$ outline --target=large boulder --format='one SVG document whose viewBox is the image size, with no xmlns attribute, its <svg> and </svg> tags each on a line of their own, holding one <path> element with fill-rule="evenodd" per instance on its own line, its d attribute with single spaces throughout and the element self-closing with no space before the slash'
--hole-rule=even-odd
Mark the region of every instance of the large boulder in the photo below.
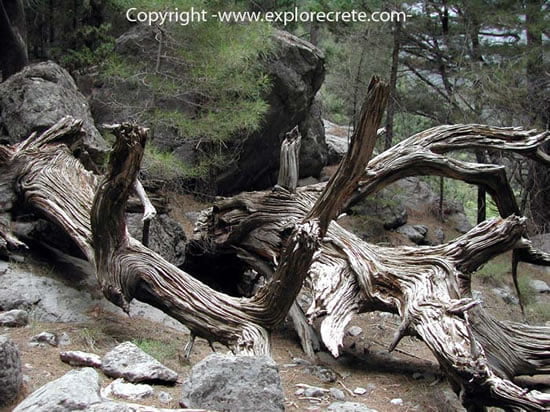
<svg viewBox="0 0 550 412">
<path fill-rule="evenodd" d="M 303 137 L 301 151 L 300 176 L 318 176 L 327 162 L 327 150 L 324 140 L 324 129 L 321 118 L 320 105 L 314 103 L 314 98 L 324 79 L 324 57 L 322 52 L 313 45 L 286 32 L 276 31 L 273 35 L 276 50 L 263 59 L 264 71 L 271 78 L 272 87 L 265 97 L 269 109 L 262 120 L 260 129 L 246 136 L 234 136 L 235 145 L 228 143 L 228 151 L 239 151 L 238 160 L 214 177 L 218 194 L 231 194 L 239 191 L 269 187 L 275 183 L 279 164 L 279 151 L 283 135 L 297 125 Z M 102 124 L 136 119 L 137 115 L 153 107 L 194 116 L 199 102 L 190 97 L 184 101 L 178 98 L 150 93 L 150 89 L 131 79 L 102 82 L 97 80 L 83 78 L 79 81 L 90 96 L 94 118 Z M 156 56 L 158 45 L 156 29 L 143 25 L 136 25 L 116 40 L 116 50 L 121 56 L 151 62 L 151 56 Z M 154 145 L 161 150 L 172 153 L 186 165 L 193 165 L 197 160 L 197 142 L 182 138 L 176 128 L 158 123 L 155 127 Z M 167 60 L 163 64 L 167 70 L 181 71 Z"/>
<path fill-rule="evenodd" d="M 183 265 L 185 258 L 185 251 L 187 238 L 181 225 L 167 214 L 159 214 L 150 222 L 149 235 L 149 248 L 162 256 L 169 262 L 177 266 Z M 129 232 L 136 239 L 142 239 L 143 229 L 143 224 L 142 220 L 143 214 L 139 213 L 130 213 L 126 215 L 126 220 Z"/>
<path fill-rule="evenodd" d="M 23 309 L 33 314 L 33 319 L 39 322 L 84 322 L 93 319 L 90 314 L 94 311 L 100 309 L 123 316 L 127 316 L 122 310 L 103 297 L 96 278 L 79 272 L 75 267 L 67 274 L 54 268 L 50 272 L 31 265 L 26 269 L 18 265 L 0 261 L 0 311 L 10 311 L 16 309 Z M 135 300 L 130 303 L 130 315 L 147 319 L 180 330 L 187 330 L 184 326 L 159 310 L 141 302 Z"/>
<path fill-rule="evenodd" d="M 6 335 L 0 335 L 0 408 L 7 405 L 17 397 L 21 388 L 22 382 L 22 372 L 20 356 L 16 345 Z"/>
<path fill-rule="evenodd" d="M 14 412 L 21 412 L 25 411 L 34 412 L 49 412 L 54 411 L 58 412 L 81 411 L 89 410 L 92 405 L 100 403 L 103 401 L 100 395 L 99 376 L 97 372 L 91 368 L 84 368 L 79 370 L 74 370 L 69 372 L 60 378 L 48 383 L 35 391 L 14 409 Z"/>
<path fill-rule="evenodd" d="M 270 412 L 277 412 L 284 411 L 284 395 L 277 367 L 273 360 L 268 357 L 239 356 L 212 354 L 194 366 L 187 380 L 183 383 L 181 403 L 183 407 L 192 408 L 200 408 L 227 411 L 253 412 L 257 411 Z"/>
<path fill-rule="evenodd" d="M 78 89 L 73 79 L 67 71 L 55 63 L 49 61 L 30 65 L 0 84 L 0 137 L 4 143 L 16 143 L 27 137 L 34 131 L 40 132 L 50 127 L 63 117 L 69 115 L 82 120 L 85 133 L 80 157 L 86 162 L 92 161 L 98 164 L 102 163 L 108 148 L 103 138 L 97 130 L 94 124 L 87 101 Z"/>
<path fill-rule="evenodd" d="M 300 162 L 301 177 L 306 176 L 305 172 L 318 177 L 322 168 L 326 163 L 327 150 L 324 141 L 324 130 L 319 112 L 315 107 L 311 110 L 315 95 L 324 80 L 324 55 L 320 50 L 308 42 L 283 31 L 276 31 L 273 37 L 277 45 L 277 52 L 268 57 L 265 64 L 265 69 L 272 81 L 272 89 L 266 99 L 270 107 L 263 121 L 264 127 L 247 137 L 243 144 L 238 162 L 217 178 L 218 190 L 220 194 L 230 194 L 246 189 L 262 189 L 273 185 L 276 181 L 276 171 L 278 170 L 281 139 L 291 128 L 299 123 L 301 135 L 305 137 L 301 154 L 311 151 L 318 151 L 311 162 L 312 157 L 305 156 Z M 308 126 L 315 124 L 311 133 L 316 138 L 310 138 Z M 320 144 L 316 150 L 311 148 L 313 140 Z"/>
</svg>

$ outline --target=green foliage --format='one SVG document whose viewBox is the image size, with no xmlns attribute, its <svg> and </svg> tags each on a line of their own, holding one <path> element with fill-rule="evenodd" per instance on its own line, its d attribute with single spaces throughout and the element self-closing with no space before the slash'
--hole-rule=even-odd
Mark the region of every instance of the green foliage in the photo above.
<svg viewBox="0 0 550 412">
<path fill-rule="evenodd" d="M 518 285 L 520 292 L 523 304 L 526 305 L 532 305 L 536 303 L 536 298 L 537 294 L 536 290 L 532 287 L 530 278 L 523 276 L 518 276 Z"/>
<path fill-rule="evenodd" d="M 176 342 L 172 343 L 163 342 L 155 340 L 149 339 L 136 339 L 131 341 L 142 350 L 154 358 L 161 362 L 165 362 L 172 359 L 175 359 L 177 356 L 178 347 Z"/>
<path fill-rule="evenodd" d="M 82 26 L 76 31 L 75 36 L 78 41 L 74 48 L 64 51 L 57 49 L 52 50 L 54 55 L 59 55 L 58 59 L 60 64 L 72 71 L 99 64 L 108 56 L 112 53 L 114 46 L 114 38 L 109 34 L 111 28 L 110 24 L 103 24 L 98 27 L 87 25 Z"/>
<path fill-rule="evenodd" d="M 162 151 L 150 145 L 146 147 L 142 164 L 142 171 L 149 179 L 166 181 L 177 186 L 179 179 L 186 179 L 197 178 L 203 176 L 207 173 L 207 165 L 187 165 L 183 162 L 175 157 L 173 153 Z"/>
<path fill-rule="evenodd" d="M 162 57 L 153 49 L 149 55 L 125 56 L 114 55 L 107 59 L 102 71 L 105 80 L 121 79 L 126 84 L 149 88 L 148 94 L 153 97 L 153 104 L 145 111 L 136 110 L 138 120 L 149 125 L 153 133 L 153 141 L 167 131 L 196 149 L 195 164 L 191 165 L 176 164 L 172 155 L 155 151 L 148 152 L 147 160 L 152 171 L 172 176 L 177 172 L 181 178 L 199 178 L 206 181 L 219 170 L 235 160 L 239 152 L 240 139 L 259 129 L 268 106 L 264 99 L 271 86 L 270 80 L 263 70 L 262 59 L 274 51 L 270 26 L 263 24 L 221 24 L 211 19 L 206 22 L 194 23 L 184 26 L 174 23 L 155 30 L 157 40 L 161 41 Z M 163 10 L 177 7 L 180 11 L 205 9 L 210 13 L 219 10 L 238 10 L 239 4 L 217 1 L 137 1 L 115 0 L 120 8 L 135 7 L 141 10 Z M 158 101 L 170 101 L 170 104 L 157 104 Z M 160 164 L 165 161 L 167 165 L 164 171 Z"/>
<path fill-rule="evenodd" d="M 511 265 L 509 261 L 505 261 L 501 259 L 495 259 L 490 261 L 485 264 L 476 272 L 475 276 L 479 277 L 483 282 L 495 285 L 500 285 L 511 272 Z"/>
</svg>

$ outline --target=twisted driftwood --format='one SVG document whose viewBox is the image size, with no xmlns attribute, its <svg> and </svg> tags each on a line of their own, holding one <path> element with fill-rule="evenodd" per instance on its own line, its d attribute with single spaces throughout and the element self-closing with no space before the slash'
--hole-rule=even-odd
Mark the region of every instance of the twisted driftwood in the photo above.
<svg viewBox="0 0 550 412">
<path fill-rule="evenodd" d="M 68 234 L 94 268 L 106 297 L 126 310 L 133 297 L 152 304 L 187 325 L 193 334 L 222 342 L 239 353 L 269 353 L 269 330 L 277 326 L 285 317 L 305 281 L 314 300 L 306 315 L 311 319 L 321 317 L 320 337 L 333 354 L 338 355 L 345 326 L 355 313 L 371 310 L 384 310 L 399 314 L 403 318 L 390 350 L 407 334 L 420 337 L 435 355 L 466 406 L 473 410 L 488 405 L 535 410 L 549 408 L 549 395 L 519 387 L 511 381 L 518 375 L 550 372 L 550 338 L 548 328 L 499 322 L 490 317 L 470 294 L 470 273 L 493 256 L 515 247 L 526 261 L 548 264 L 548 255 L 535 251 L 525 237 L 524 219 L 515 215 L 511 193 L 498 187 L 505 175 L 495 166 L 465 164 L 442 156 L 445 151 L 472 146 L 512 150 L 541 159 L 538 147 L 549 135 L 515 129 L 498 129 L 481 126 L 447 126 L 426 131 L 371 160 L 367 168 L 387 97 L 387 87 L 374 80 L 348 154 L 327 186 L 314 186 L 295 190 L 293 177 L 271 192 L 248 193 L 216 203 L 198 224 L 194 240 L 222 253 L 236 254 L 251 267 L 270 276 L 269 281 L 251 298 L 231 297 L 211 289 L 169 263 L 128 235 L 124 220 L 124 210 L 130 193 L 140 188 L 135 184 L 146 138 L 146 130 L 126 124 L 116 129 L 117 138 L 107 175 L 101 178 L 85 170 L 68 148 L 79 138 L 81 122 L 66 118 L 41 135 L 33 135 L 18 145 L 0 148 L 1 233 L 5 249 L 21 247 L 20 241 L 10 232 L 9 218 L 15 203 L 21 199 Z M 435 173 L 489 185 L 505 218 L 482 223 L 463 236 L 441 246 L 385 248 L 365 243 L 331 221 L 358 196 L 364 196 L 405 175 Z"/>
</svg>

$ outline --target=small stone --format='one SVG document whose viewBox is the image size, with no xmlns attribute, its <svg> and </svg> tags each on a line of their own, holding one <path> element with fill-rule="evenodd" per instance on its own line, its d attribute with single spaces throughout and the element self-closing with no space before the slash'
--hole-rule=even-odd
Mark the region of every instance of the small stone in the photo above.
<svg viewBox="0 0 550 412">
<path fill-rule="evenodd" d="M 48 332 L 43 332 L 39 334 L 32 337 L 30 342 L 33 343 L 45 343 L 50 345 L 51 346 L 57 347 L 58 345 L 58 340 L 56 335 L 52 333 Z"/>
<path fill-rule="evenodd" d="M 533 279 L 529 281 L 530 286 L 538 293 L 550 293 L 550 287 L 545 281 L 541 280 L 535 280 Z"/>
<path fill-rule="evenodd" d="M 28 314 L 25 310 L 16 309 L 1 313 L 0 314 L 0 326 L 17 327 L 24 326 L 28 324 Z"/>
<path fill-rule="evenodd" d="M 64 362 L 69 364 L 73 366 L 87 366 L 96 368 L 100 368 L 102 364 L 101 358 L 98 355 L 79 351 L 66 351 L 64 352 L 60 352 L 60 359 Z"/>
<path fill-rule="evenodd" d="M 293 359 L 292 357 L 292 362 L 297 365 L 311 365 L 311 362 L 305 359 L 299 358 L 298 357 L 294 357 Z"/>
<path fill-rule="evenodd" d="M 300 388 L 296 390 L 294 394 L 296 395 L 294 396 L 302 396 L 304 395 L 304 391 L 306 391 L 302 388 Z"/>
<path fill-rule="evenodd" d="M 66 332 L 63 332 L 58 338 L 58 344 L 62 346 L 67 346 L 71 344 L 72 342 L 69 336 Z"/>
<path fill-rule="evenodd" d="M 169 393 L 162 391 L 160 392 L 159 392 L 157 397 L 160 403 L 161 402 L 163 404 L 168 404 L 173 401 L 173 398 Z"/>
<path fill-rule="evenodd" d="M 114 381 L 102 390 L 102 395 L 107 398 L 110 398 L 112 396 L 125 399 L 132 400 L 141 400 L 149 397 L 154 394 L 154 390 L 150 385 L 144 384 L 140 384 L 126 383 L 123 379 L 119 378 Z"/>
<path fill-rule="evenodd" d="M 389 402 L 393 405 L 399 406 L 403 405 L 403 399 L 399 398 L 395 398 L 393 399 Z"/>
<path fill-rule="evenodd" d="M 326 390 L 321 388 L 315 387 L 309 387 L 304 389 L 304 396 L 309 397 L 319 398 L 323 396 L 326 391 Z"/>
<path fill-rule="evenodd" d="M 359 395 L 361 396 L 366 394 L 369 391 L 365 388 L 361 387 L 356 387 L 353 391 L 354 394 Z"/>
<path fill-rule="evenodd" d="M 343 391 L 337 388 L 330 388 L 330 395 L 335 399 L 341 401 L 345 400 L 345 395 Z"/>
<path fill-rule="evenodd" d="M 348 334 L 349 335 L 353 337 L 359 336 L 363 331 L 361 327 L 357 326 L 353 326 L 349 328 L 347 332 Z"/>
</svg>

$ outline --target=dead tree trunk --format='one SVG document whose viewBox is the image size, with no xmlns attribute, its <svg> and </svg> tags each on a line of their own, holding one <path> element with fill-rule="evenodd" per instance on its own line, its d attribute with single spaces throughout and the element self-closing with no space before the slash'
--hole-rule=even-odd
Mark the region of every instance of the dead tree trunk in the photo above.
<svg viewBox="0 0 550 412">
<path fill-rule="evenodd" d="M 133 298 L 152 304 L 187 325 L 193 334 L 222 342 L 239 353 L 269 353 L 269 332 L 285 318 L 304 282 L 314 300 L 306 315 L 311 319 L 321 318 L 320 337 L 337 357 L 346 325 L 354 314 L 375 309 L 398 313 L 403 320 L 390 349 L 394 348 L 405 334 L 418 336 L 429 346 L 467 406 L 492 405 L 541 411 L 549 407 L 549 395 L 515 386 L 512 379 L 519 374 L 550 373 L 550 329 L 499 322 L 490 317 L 470 294 L 470 273 L 496 254 L 515 248 L 523 260 L 548 265 L 550 257 L 534 250 L 524 236 L 524 219 L 515 215 L 518 209 L 502 168 L 492 165 L 467 164 L 445 157 L 443 153 L 461 148 L 484 147 L 515 151 L 540 160 L 548 160 L 537 149 L 549 136 L 519 129 L 499 129 L 482 126 L 445 126 L 420 133 L 375 158 L 368 164 L 387 97 L 387 88 L 374 80 L 349 152 L 329 184 L 297 189 L 296 194 L 279 186 L 271 192 L 246 193 L 217 203 L 201 219 L 195 233 L 196 241 L 239 255 L 255 270 L 272 272 L 270 281 L 251 298 L 234 298 L 211 289 L 169 263 L 128 235 L 124 221 L 124 209 L 134 184 L 145 145 L 146 130 L 125 124 L 116 130 L 117 138 L 107 176 L 100 178 L 86 171 L 64 143 L 78 139 L 81 123 L 66 118 L 42 135 L 33 135 L 18 145 L 0 148 L 0 195 L 15 189 L 16 195 L 67 233 L 95 268 L 106 297 L 125 309 Z M 406 175 L 430 173 L 486 185 L 505 218 L 484 222 L 460 238 L 441 246 L 390 248 L 369 245 L 351 234 L 332 221 L 346 205 Z M 7 224 L 0 227 L 7 248 L 18 245 Z M 9 216 L 12 202 L 2 203 L 4 216 Z"/>
<path fill-rule="evenodd" d="M 485 147 L 516 152 L 544 162 L 548 160 L 538 148 L 549 137 L 548 133 L 540 133 L 513 128 L 496 128 L 474 125 L 455 125 L 431 129 L 410 138 L 373 159 L 363 173 L 357 189 L 352 195 L 348 204 L 377 191 L 402 177 L 421 174 L 435 174 L 484 186 L 495 199 L 501 213 L 505 218 L 482 223 L 467 234 L 445 245 L 429 247 L 384 248 L 365 243 L 333 222 L 330 226 L 312 263 L 306 285 L 313 302 L 307 313 L 310 320 L 321 318 L 320 337 L 334 355 L 338 355 L 346 324 L 357 313 L 374 310 L 390 311 L 403 317 L 390 349 L 394 349 L 404 335 L 413 335 L 422 339 L 433 352 L 467 406 L 491 405 L 532 410 L 544 410 L 550 406 L 548 395 L 518 387 L 511 381 L 517 375 L 550 373 L 550 329 L 495 321 L 472 297 L 470 287 L 471 274 L 481 265 L 496 255 L 514 248 L 521 260 L 546 265 L 550 264 L 549 255 L 534 250 L 525 236 L 524 219 L 517 216 L 519 210 L 502 166 L 466 163 L 443 156 L 446 152 L 463 148 Z M 244 193 L 231 199 L 218 201 L 212 210 L 205 212 L 195 230 L 195 242 L 213 244 L 221 253 L 233 250 L 256 269 L 275 267 L 282 242 L 275 237 L 275 233 L 283 233 L 286 225 L 309 213 L 314 204 L 329 206 L 317 199 L 328 197 L 329 191 L 323 189 L 323 184 L 298 189 L 296 197 L 274 193 Z"/>
</svg>

